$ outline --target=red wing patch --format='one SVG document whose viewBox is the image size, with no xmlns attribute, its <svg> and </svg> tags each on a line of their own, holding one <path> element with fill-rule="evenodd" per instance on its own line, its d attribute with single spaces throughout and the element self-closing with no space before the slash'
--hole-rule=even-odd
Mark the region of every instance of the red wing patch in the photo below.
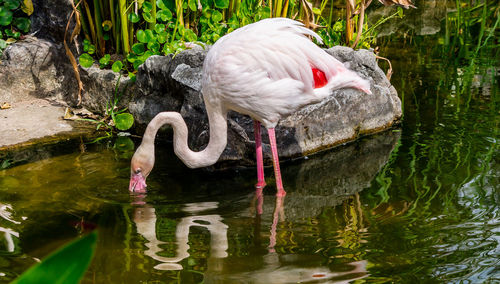
<svg viewBox="0 0 500 284">
<path fill-rule="evenodd" d="M 316 68 L 312 67 L 312 71 L 314 80 L 314 88 L 320 88 L 326 85 L 328 81 L 327 80 L 324 72 Z"/>
</svg>

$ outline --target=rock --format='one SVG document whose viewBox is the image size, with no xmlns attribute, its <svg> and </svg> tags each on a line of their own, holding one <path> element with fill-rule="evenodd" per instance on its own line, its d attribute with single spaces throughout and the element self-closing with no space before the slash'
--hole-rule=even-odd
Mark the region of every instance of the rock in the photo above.
<svg viewBox="0 0 500 284">
<path fill-rule="evenodd" d="M 73 9 L 70 0 L 33 0 L 34 11 L 31 17 L 31 30 L 38 38 L 51 40 L 53 42 L 62 43 L 66 26 Z M 70 34 L 74 25 L 74 19 L 70 25 L 70 29 L 68 35 Z M 78 0 L 74 2 L 77 4 Z"/>
<path fill-rule="evenodd" d="M 319 103 L 305 107 L 281 121 L 276 128 L 279 153 L 282 158 L 291 158 L 309 154 L 333 146 L 355 140 L 362 135 L 378 132 L 388 128 L 398 122 L 401 116 L 401 104 L 396 91 L 377 64 L 374 54 L 366 49 L 357 51 L 344 47 L 335 47 L 326 51 L 370 82 L 373 95 L 366 95 L 352 89 L 337 90 L 330 97 Z M 182 52 L 174 57 L 152 56 L 140 67 L 137 76 L 138 93 L 135 99 L 129 104 L 129 108 L 142 128 L 160 111 L 178 111 L 184 117 L 189 129 L 189 146 L 196 151 L 203 149 L 208 142 L 209 133 L 208 122 L 200 89 L 201 69 L 206 51 L 197 49 Z M 228 144 L 215 168 L 253 165 L 255 159 L 254 148 L 253 122 L 250 118 L 231 111 L 228 116 Z M 270 160 L 270 153 L 266 136 L 264 142 L 265 159 Z"/>
<path fill-rule="evenodd" d="M 7 47 L 4 51 L 0 65 L 0 101 L 15 102 L 29 100 L 33 98 L 45 98 L 49 97 L 64 100 L 71 98 L 76 91 L 76 80 L 62 45 L 58 45 L 46 40 L 28 37 L 25 40 L 17 42 Z"/>
</svg>

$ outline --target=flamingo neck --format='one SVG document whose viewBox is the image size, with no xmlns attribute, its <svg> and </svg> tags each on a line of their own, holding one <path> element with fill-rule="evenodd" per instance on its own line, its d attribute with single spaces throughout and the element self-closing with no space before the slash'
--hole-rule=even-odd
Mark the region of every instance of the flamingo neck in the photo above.
<svg viewBox="0 0 500 284">
<path fill-rule="evenodd" d="M 174 151 L 179 158 L 190 168 L 198 168 L 212 165 L 216 163 L 226 146 L 227 142 L 227 130 L 226 111 L 214 108 L 206 104 L 209 121 L 210 136 L 208 145 L 202 150 L 198 152 L 192 151 L 188 145 L 188 129 L 185 122 L 180 113 L 174 112 L 162 112 L 156 115 L 148 125 L 143 138 L 141 146 L 154 152 L 154 142 L 156 134 L 160 127 L 166 124 L 171 125 L 174 131 L 174 137 L 173 141 L 174 147 Z"/>
</svg>

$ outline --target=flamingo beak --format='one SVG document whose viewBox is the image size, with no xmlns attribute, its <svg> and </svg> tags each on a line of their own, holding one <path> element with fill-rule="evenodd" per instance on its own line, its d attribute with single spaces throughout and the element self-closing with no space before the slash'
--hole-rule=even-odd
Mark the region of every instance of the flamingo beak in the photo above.
<svg viewBox="0 0 500 284">
<path fill-rule="evenodd" d="M 144 193 L 146 192 L 146 188 L 147 186 L 145 177 L 141 174 L 143 173 L 138 173 L 136 174 L 131 174 L 130 182 L 129 187 L 129 191 L 132 193 Z"/>
</svg>

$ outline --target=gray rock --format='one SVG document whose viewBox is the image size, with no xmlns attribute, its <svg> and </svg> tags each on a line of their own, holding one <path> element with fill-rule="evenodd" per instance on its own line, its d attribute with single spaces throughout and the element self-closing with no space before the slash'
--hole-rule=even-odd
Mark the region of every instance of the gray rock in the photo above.
<svg viewBox="0 0 500 284">
<path fill-rule="evenodd" d="M 33 0 L 34 11 L 31 17 L 31 31 L 39 38 L 47 39 L 56 42 L 62 43 L 66 26 L 73 9 L 69 0 Z M 70 27 L 69 34 L 70 34 L 74 25 L 74 19 Z M 74 2 L 77 4 L 78 0 Z"/>
<path fill-rule="evenodd" d="M 370 82 L 373 95 L 366 95 L 351 89 L 337 90 L 328 98 L 318 104 L 307 106 L 279 122 L 276 129 L 280 158 L 291 158 L 304 155 L 354 140 L 363 135 L 378 132 L 388 128 L 398 122 L 402 114 L 400 101 L 395 90 L 377 64 L 374 54 L 366 49 L 357 51 L 344 47 L 335 47 L 326 51 Z M 201 69 L 206 51 L 197 49 L 184 51 L 174 57 L 152 56 L 140 67 L 137 76 L 138 93 L 135 99 L 129 104 L 129 108 L 142 128 L 160 111 L 179 111 L 186 121 L 190 132 L 188 145 L 194 150 L 201 150 L 208 143 L 209 131 L 208 122 L 200 89 Z M 231 111 L 228 116 L 228 144 L 215 168 L 254 165 L 254 145 L 253 123 L 250 118 Z M 264 148 L 266 160 L 270 161 L 270 153 L 266 135 L 264 135 Z"/>
<path fill-rule="evenodd" d="M 0 64 L 0 100 L 10 102 L 15 102 L 27 100 L 34 98 L 45 98 L 49 97 L 63 100 L 68 99 L 76 92 L 76 80 L 62 45 L 55 44 L 46 40 L 28 37 L 24 40 L 18 42 L 7 47 L 4 52 Z"/>
</svg>

